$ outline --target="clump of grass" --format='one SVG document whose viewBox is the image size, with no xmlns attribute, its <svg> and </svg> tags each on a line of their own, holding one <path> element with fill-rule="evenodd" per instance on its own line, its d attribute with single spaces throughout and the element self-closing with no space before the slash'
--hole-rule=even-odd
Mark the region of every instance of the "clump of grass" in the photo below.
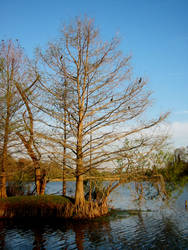
<svg viewBox="0 0 188 250">
<path fill-rule="evenodd" d="M 62 196 L 52 195 L 42 195 L 40 196 L 17 196 L 9 197 L 5 199 L 0 200 L 0 204 L 11 204 L 13 205 L 20 204 L 18 205 L 25 204 L 31 205 L 36 204 L 55 204 L 64 204 L 71 201 L 69 199 Z"/>
<path fill-rule="evenodd" d="M 71 199 L 62 196 L 50 195 L 43 195 L 41 196 L 21 196 L 11 197 L 4 199 L 0 200 L 0 218 L 21 218 L 30 217 L 28 218 L 35 217 L 46 218 L 79 219 L 89 219 L 101 216 L 108 213 L 108 207 L 106 203 L 90 202 L 86 202 L 84 206 L 82 207 L 75 206 Z"/>
<path fill-rule="evenodd" d="M 42 196 L 22 196 L 10 197 L 6 199 L 1 200 L 0 203 L 0 217 L 6 218 L 21 217 L 58 217 L 63 214 L 64 209 L 65 210 L 67 206 L 71 206 L 73 205 L 70 201 L 70 200 L 64 197 L 52 195 L 44 195 Z"/>
</svg>

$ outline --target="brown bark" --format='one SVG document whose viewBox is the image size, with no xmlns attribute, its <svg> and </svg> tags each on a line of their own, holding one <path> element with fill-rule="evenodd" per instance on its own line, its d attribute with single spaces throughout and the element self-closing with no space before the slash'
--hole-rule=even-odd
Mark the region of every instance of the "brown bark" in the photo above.
<svg viewBox="0 0 188 250">
<path fill-rule="evenodd" d="M 92 199 L 92 182 L 90 178 L 89 180 L 89 201 L 93 200 Z"/>
<path fill-rule="evenodd" d="M 33 115 L 27 99 L 26 93 L 27 92 L 23 90 L 17 82 L 15 82 L 16 87 L 26 107 L 28 115 L 29 115 L 29 124 L 27 124 L 25 118 L 23 114 L 23 118 L 24 122 L 26 124 L 25 128 L 27 129 L 29 139 L 27 139 L 21 133 L 17 132 L 17 134 L 23 143 L 27 151 L 27 152 L 31 159 L 32 159 L 35 171 L 35 179 L 36 191 L 38 195 L 44 194 L 46 184 L 45 175 L 41 176 L 41 171 L 39 162 L 40 156 L 40 154 L 37 148 L 36 147 L 34 140 L 33 118 Z M 36 80 L 30 85 L 32 86 L 37 82 L 38 78 L 37 76 Z"/>
<path fill-rule="evenodd" d="M 67 134 L 67 83 L 65 80 L 64 85 L 64 92 L 63 96 L 64 108 L 64 132 L 63 136 L 64 134 L 63 145 L 63 196 L 66 196 L 66 183 L 65 179 L 66 163 L 66 150 Z"/>
<path fill-rule="evenodd" d="M 5 198 L 7 197 L 6 188 L 6 174 L 5 170 L 7 166 L 7 153 L 5 150 L 2 155 L 2 164 L 1 168 L 0 183 L 0 198 Z"/>
<path fill-rule="evenodd" d="M 80 107 L 79 118 L 78 130 L 77 139 L 77 160 L 76 179 L 76 183 L 75 200 L 75 204 L 80 207 L 80 208 L 84 206 L 85 202 L 84 190 L 83 177 L 83 156 L 82 149 L 83 135 L 82 137 L 83 131 L 83 101 L 82 103 L 79 99 L 79 109 Z"/>
<path fill-rule="evenodd" d="M 47 184 L 46 176 L 46 172 L 44 169 L 42 173 L 41 174 L 41 169 L 39 163 L 39 161 L 35 161 L 34 165 L 35 171 L 35 183 L 37 195 L 43 195 L 45 194 L 46 182 Z"/>
<path fill-rule="evenodd" d="M 76 206 L 79 206 L 80 208 L 84 206 L 85 202 L 84 191 L 83 181 L 83 177 L 84 176 L 80 175 L 76 177 L 76 187 L 75 198 L 75 202 Z"/>
<path fill-rule="evenodd" d="M 41 172 L 39 162 L 39 158 L 38 160 L 33 149 L 32 148 L 32 144 L 31 146 L 32 139 L 31 141 L 27 141 L 23 135 L 21 133 L 17 132 L 17 134 L 23 143 L 27 151 L 27 152 L 31 159 L 32 159 L 35 171 L 35 181 L 36 191 L 39 196 L 41 193 Z"/>
<path fill-rule="evenodd" d="M 35 169 L 35 179 L 36 191 L 39 196 L 41 192 L 41 174 L 40 167 L 36 168 Z"/>
<path fill-rule="evenodd" d="M 0 198 L 6 198 L 7 197 L 6 188 L 6 176 L 5 172 L 2 172 L 0 176 Z"/>
<path fill-rule="evenodd" d="M 0 188 L 0 192 L 1 198 L 5 198 L 7 197 L 6 188 L 6 176 L 5 172 L 7 167 L 7 153 L 9 132 L 10 120 L 10 112 L 11 100 L 10 85 L 8 81 L 6 101 L 7 108 L 6 113 L 5 125 L 4 132 L 4 134 L 3 146 L 2 153 L 1 172 L 2 170 L 1 177 Z"/>
<path fill-rule="evenodd" d="M 90 169 L 89 174 L 91 175 L 92 160 L 92 134 L 90 130 Z M 89 201 L 93 200 L 92 199 L 92 182 L 90 178 L 89 179 Z"/>
<path fill-rule="evenodd" d="M 65 167 L 63 164 L 63 193 L 62 191 L 63 196 L 66 196 L 66 187 L 65 174 Z"/>
<path fill-rule="evenodd" d="M 41 169 L 39 165 L 39 162 L 38 161 L 34 163 L 35 173 L 35 183 L 37 195 L 44 195 L 45 191 L 46 183 L 47 183 L 46 178 L 46 173 L 44 170 L 42 174 L 41 173 Z"/>
<path fill-rule="evenodd" d="M 46 171 L 44 170 L 41 178 L 40 185 L 40 194 L 43 195 L 44 195 L 45 191 L 46 183 L 47 183 L 46 176 Z"/>
</svg>

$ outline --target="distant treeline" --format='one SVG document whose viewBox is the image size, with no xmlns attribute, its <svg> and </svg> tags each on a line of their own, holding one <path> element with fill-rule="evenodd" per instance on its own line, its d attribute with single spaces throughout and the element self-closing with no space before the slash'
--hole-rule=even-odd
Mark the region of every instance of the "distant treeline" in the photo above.
<svg viewBox="0 0 188 250">
<path fill-rule="evenodd" d="M 146 176 L 152 176 L 156 172 L 162 174 L 166 182 L 173 182 L 188 181 L 188 163 L 174 158 L 172 153 L 166 161 L 165 164 L 166 167 L 160 167 L 162 168 L 157 167 L 157 169 L 154 168 L 145 172 Z M 35 176 L 34 169 L 32 165 L 33 164 L 31 160 L 26 158 L 21 158 L 17 159 L 10 156 L 8 156 L 8 163 L 6 173 L 8 181 L 18 181 L 29 182 L 34 180 Z M 63 170 L 61 165 L 53 161 L 48 161 L 44 162 L 44 161 L 40 163 L 41 171 L 45 170 L 47 173 L 47 178 L 50 182 L 55 179 L 62 179 L 62 174 Z M 85 175 L 85 178 L 93 177 L 97 177 L 102 179 L 105 178 L 127 178 L 127 172 L 123 172 L 120 174 L 116 171 L 108 170 L 104 171 L 100 171 L 96 169 L 92 169 L 90 172 Z M 66 179 L 70 179 L 74 178 L 74 170 L 67 168 L 66 171 L 66 176 L 65 174 Z M 134 171 L 132 169 L 132 175 Z"/>
<path fill-rule="evenodd" d="M 34 181 L 35 177 L 35 172 L 33 166 L 33 162 L 29 159 L 25 158 L 21 158 L 17 159 L 10 156 L 8 156 L 8 162 L 6 171 L 7 181 L 10 182 L 12 181 L 17 182 L 29 182 Z M 57 180 L 57 179 L 61 180 L 62 178 L 63 171 L 62 166 L 57 163 L 52 161 L 48 161 L 44 162 L 40 161 L 41 172 L 45 171 L 47 174 L 47 180 L 50 181 Z M 96 169 L 91 169 L 90 173 L 86 174 L 86 178 L 93 177 L 102 177 L 100 178 L 107 177 L 114 177 L 114 173 L 107 171 L 105 171 L 101 172 Z M 75 178 L 74 172 L 75 171 L 68 168 L 66 170 L 65 178 L 67 179 L 71 179 Z"/>
</svg>

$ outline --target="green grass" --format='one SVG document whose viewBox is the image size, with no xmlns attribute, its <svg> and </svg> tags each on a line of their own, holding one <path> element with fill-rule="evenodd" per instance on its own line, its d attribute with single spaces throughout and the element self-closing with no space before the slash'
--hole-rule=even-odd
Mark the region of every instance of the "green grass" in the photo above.
<svg viewBox="0 0 188 250">
<path fill-rule="evenodd" d="M 102 204 L 99 204 L 95 202 L 86 202 L 83 207 L 79 207 L 74 204 L 74 199 L 70 199 L 62 196 L 52 195 L 43 195 L 41 196 L 21 196 L 9 197 L 5 199 L 0 200 L 0 218 L 8 218 L 6 219 L 13 218 L 45 218 L 49 219 L 51 218 L 74 219 L 89 219 L 104 215 L 108 213 L 108 208 L 106 203 Z"/>
<path fill-rule="evenodd" d="M 61 196 L 53 195 L 43 195 L 39 196 L 19 196 L 9 197 L 5 199 L 0 200 L 0 205 L 4 205 L 6 204 L 13 205 L 20 204 L 18 205 L 27 204 L 36 204 L 41 205 L 39 204 L 54 205 L 63 205 L 70 202 L 71 201 L 67 198 Z"/>
<path fill-rule="evenodd" d="M 0 218 L 24 218 L 29 217 L 29 218 L 33 217 L 38 218 L 38 217 L 42 218 L 49 218 L 47 217 L 56 218 L 68 218 L 72 217 L 74 204 L 67 198 L 61 196 L 51 195 L 44 195 L 40 196 L 21 196 L 9 197 L 5 199 L 0 200 Z"/>
</svg>

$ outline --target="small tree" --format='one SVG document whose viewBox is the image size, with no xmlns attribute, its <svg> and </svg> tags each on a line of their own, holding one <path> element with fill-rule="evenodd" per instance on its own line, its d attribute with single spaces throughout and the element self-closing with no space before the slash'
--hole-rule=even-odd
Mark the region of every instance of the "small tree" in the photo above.
<svg viewBox="0 0 188 250">
<path fill-rule="evenodd" d="M 42 62 L 50 67 L 49 73 L 53 67 L 58 65 L 61 76 L 67 83 L 73 94 L 72 98 L 67 109 L 67 118 L 61 117 L 59 121 L 68 123 L 71 135 L 64 145 L 73 154 L 69 154 L 69 158 L 75 166 L 76 186 L 75 199 L 75 203 L 79 208 L 84 207 L 85 202 L 83 180 L 83 175 L 92 168 L 100 167 L 104 167 L 109 164 L 120 154 L 126 152 L 123 148 L 118 147 L 122 139 L 130 135 L 136 134 L 151 127 L 155 126 L 166 118 L 167 114 L 162 115 L 158 118 L 152 121 L 136 122 L 150 105 L 149 97 L 151 93 L 146 90 L 147 83 L 144 79 L 140 78 L 134 80 L 130 78 L 129 56 L 124 57 L 118 49 L 119 41 L 116 37 L 109 42 L 102 42 L 99 38 L 99 33 L 92 20 L 86 18 L 83 20 L 77 18 L 74 23 L 63 27 L 59 41 L 55 43 L 50 43 L 46 52 L 39 53 Z M 41 86 L 44 90 L 48 90 L 55 96 L 56 94 L 52 93 L 54 83 L 52 79 L 43 79 Z M 92 167 L 90 159 L 92 149 Z M 56 111 L 52 115 L 57 116 Z"/>
<path fill-rule="evenodd" d="M 26 149 L 29 156 L 32 159 L 35 171 L 35 179 L 36 191 L 38 195 L 43 194 L 44 194 L 45 190 L 46 182 L 46 174 L 44 170 L 42 176 L 41 174 L 40 163 L 41 155 L 37 145 L 36 142 L 34 127 L 34 120 L 32 111 L 29 103 L 27 94 L 28 90 L 31 90 L 31 87 L 34 86 L 37 81 L 38 81 L 39 77 L 37 76 L 36 78 L 31 84 L 28 88 L 23 90 L 18 82 L 15 81 L 15 85 L 23 101 L 27 111 L 28 117 L 26 117 L 26 112 L 23 113 L 23 119 L 24 125 L 23 129 L 24 133 L 20 131 L 17 131 L 17 134 L 21 140 Z M 31 96 L 31 91 L 30 94 Z"/>
<path fill-rule="evenodd" d="M 169 158 L 169 147 L 166 142 L 168 137 L 168 135 L 163 132 L 163 134 L 159 133 L 159 131 L 155 131 L 153 134 L 151 130 L 152 136 L 151 138 L 151 134 L 142 136 L 138 138 L 126 139 L 124 145 L 123 144 L 124 154 L 117 155 L 117 160 L 114 164 L 114 171 L 118 176 L 120 180 L 116 185 L 117 186 L 122 183 L 126 183 L 135 182 L 135 189 L 138 195 L 139 203 L 143 198 L 154 197 L 162 197 L 162 199 L 167 198 L 168 194 L 167 194 L 164 176 L 161 173 L 161 169 L 167 167 Z M 155 188 L 155 195 L 153 196 L 152 192 L 147 192 L 152 186 L 153 192 Z"/>
</svg>

